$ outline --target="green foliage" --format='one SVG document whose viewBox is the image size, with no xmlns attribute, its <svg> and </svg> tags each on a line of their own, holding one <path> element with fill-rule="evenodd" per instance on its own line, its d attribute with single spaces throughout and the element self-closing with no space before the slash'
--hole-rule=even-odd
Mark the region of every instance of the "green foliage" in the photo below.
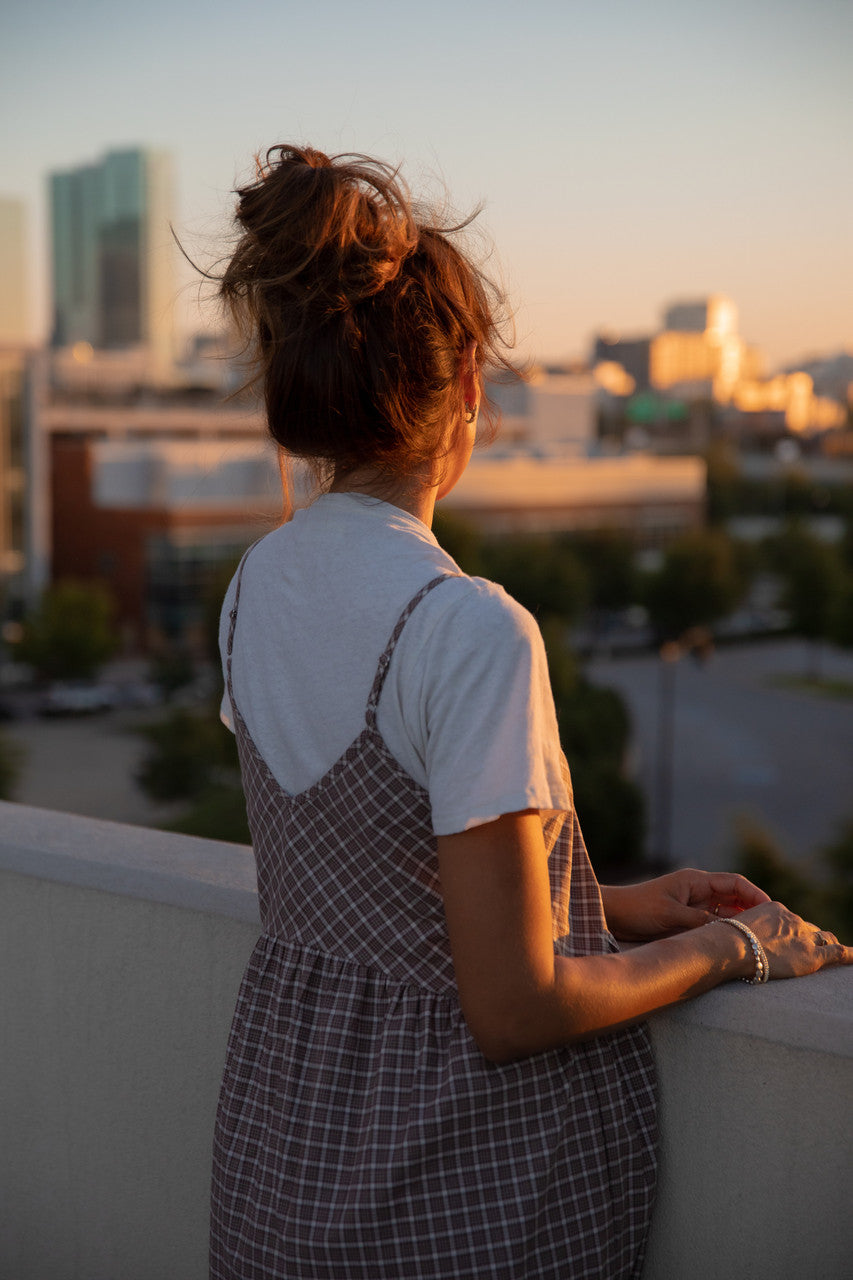
<svg viewBox="0 0 853 1280">
<path fill-rule="evenodd" d="M 790 468 L 782 475 L 767 479 L 749 478 L 740 472 L 736 458 L 723 441 L 715 441 L 706 454 L 708 485 L 708 510 L 711 521 L 716 524 L 734 515 L 805 516 L 812 514 L 831 514 L 849 518 L 853 515 L 853 491 L 847 483 L 826 484 L 812 479 L 799 468 Z"/>
<path fill-rule="evenodd" d="M 572 766 L 574 801 L 594 868 L 600 880 L 614 882 L 634 877 L 642 867 L 646 824 L 643 796 L 637 786 L 618 769 L 602 760 L 586 761 L 576 757 Z"/>
<path fill-rule="evenodd" d="M 9 741 L 6 736 L 0 733 L 0 800 L 9 800 L 13 798 L 15 787 L 19 777 L 23 760 L 21 748 Z"/>
<path fill-rule="evenodd" d="M 168 831 L 178 831 L 187 836 L 203 836 L 212 840 L 230 840 L 239 845 L 251 844 L 241 783 L 236 741 L 220 721 L 218 711 L 212 706 L 196 712 L 176 708 L 165 717 L 141 730 L 151 745 L 137 775 L 137 783 L 155 800 L 186 800 L 184 812 L 167 825 Z"/>
<path fill-rule="evenodd" d="M 836 933 L 842 941 L 853 942 L 853 819 L 848 819 L 842 825 L 834 842 L 817 852 L 815 873 L 786 857 L 769 833 L 752 821 L 741 822 L 738 827 L 735 868 L 760 887 L 774 900 L 779 901 L 805 919 Z"/>
<path fill-rule="evenodd" d="M 205 649 L 207 657 L 216 670 L 220 663 L 219 640 L 219 630 L 222 605 L 228 587 L 238 567 L 240 557 L 225 560 L 215 569 L 203 591 L 203 620 Z"/>
<path fill-rule="evenodd" d="M 690 628 L 710 625 L 730 613 L 744 596 L 749 583 L 749 564 L 733 540 L 720 529 L 695 530 L 672 544 L 666 551 L 661 569 L 649 577 L 646 585 L 645 600 L 652 624 L 663 638 L 677 638 Z"/>
<path fill-rule="evenodd" d="M 252 844 L 248 825 L 244 795 L 241 786 L 221 785 L 215 787 L 208 787 L 197 795 L 188 809 L 180 818 L 169 824 L 168 829 L 185 834 L 243 844 Z"/>
<path fill-rule="evenodd" d="M 556 700 L 561 741 L 568 758 L 573 761 L 598 759 L 617 770 L 621 770 L 630 740 L 630 717 L 623 699 L 616 690 L 594 686 L 584 679 L 579 679 L 573 693 Z"/>
<path fill-rule="evenodd" d="M 765 548 L 771 563 L 784 582 L 783 605 L 790 613 L 792 627 L 799 634 L 811 639 L 828 638 L 832 631 L 844 588 L 844 574 L 841 558 L 837 550 L 819 539 L 801 524 L 791 521 L 779 535 L 766 541 Z"/>
<path fill-rule="evenodd" d="M 576 661 L 565 641 L 565 629 L 552 619 L 543 628 L 562 747 L 570 763 L 575 802 L 596 871 L 615 880 L 635 873 L 644 853 L 645 815 L 642 792 L 624 773 L 624 761 L 630 737 L 630 718 L 624 702 L 616 691 L 593 686 L 579 673 Z"/>
<path fill-rule="evenodd" d="M 475 527 L 452 512 L 439 507 L 434 514 L 432 529 L 435 536 L 440 545 L 452 558 L 464 573 L 473 576 L 482 576 L 482 537 Z"/>
<path fill-rule="evenodd" d="M 211 706 L 203 711 L 173 710 L 160 721 L 141 730 L 151 745 L 136 779 L 149 796 L 160 801 L 185 800 L 186 808 L 180 816 L 167 824 L 167 829 L 207 838 L 250 843 L 235 738 L 222 724 L 215 708 Z"/>
<path fill-rule="evenodd" d="M 191 684 L 195 676 L 195 667 L 191 655 L 183 648 L 176 647 L 163 650 L 153 657 L 150 668 L 150 679 L 160 687 L 167 701 L 179 690 Z"/>
<path fill-rule="evenodd" d="M 571 622 L 588 606 L 596 610 L 618 610 L 638 601 L 639 583 L 634 561 L 634 549 L 629 539 L 619 531 L 607 529 L 580 534 L 482 536 L 472 525 L 447 510 L 436 510 L 433 529 L 440 544 L 466 573 L 487 577 L 499 583 L 516 599 L 543 621 L 550 616 Z"/>
<path fill-rule="evenodd" d="M 744 819 L 738 823 L 735 865 L 737 870 L 762 889 L 775 901 L 779 901 L 806 919 L 814 919 L 820 915 L 820 895 L 818 887 L 804 871 L 785 856 L 770 834 L 756 822 Z"/>
<path fill-rule="evenodd" d="M 831 621 L 831 639 L 837 644 L 844 647 L 853 647 L 853 573 L 848 573 L 840 588 L 836 599 Z"/>
<path fill-rule="evenodd" d="M 550 615 L 568 622 L 577 618 L 588 600 L 588 578 L 584 567 L 575 551 L 557 539 L 540 536 L 526 536 L 490 540 L 482 545 L 482 574 L 504 587 L 506 591 L 531 612 L 541 618 Z"/>
<path fill-rule="evenodd" d="M 220 774 L 235 777 L 239 768 L 233 736 L 226 730 L 212 710 L 201 713 L 176 708 L 162 720 L 141 730 L 151 745 L 137 776 L 140 786 L 154 799 L 164 801 L 195 798 L 217 783 Z"/>
<path fill-rule="evenodd" d="M 709 520 L 716 525 L 738 513 L 743 503 L 739 472 L 735 454 L 729 445 L 721 440 L 716 440 L 710 446 L 705 456 L 707 472 L 707 499 Z"/>
<path fill-rule="evenodd" d="M 827 910 L 819 922 L 827 925 L 846 943 L 853 944 L 853 818 L 849 818 L 841 825 L 835 840 L 821 851 L 821 857 L 830 877 L 825 896 Z"/>
<path fill-rule="evenodd" d="M 853 573 L 853 513 L 846 520 L 838 549 L 844 565 L 848 572 Z"/>
<path fill-rule="evenodd" d="M 635 562 L 635 551 L 630 539 L 618 530 L 603 529 L 595 532 L 560 537 L 559 543 L 573 552 L 582 565 L 588 579 L 590 603 L 595 610 L 621 610 L 638 601 L 640 584 Z"/>
<path fill-rule="evenodd" d="M 44 594 L 37 608 L 24 622 L 22 638 L 18 646 L 17 658 L 33 666 L 40 676 L 55 680 L 93 679 L 99 669 L 119 648 L 119 638 L 114 619 L 114 602 L 106 587 L 97 583 L 64 580 L 49 588 Z"/>
</svg>

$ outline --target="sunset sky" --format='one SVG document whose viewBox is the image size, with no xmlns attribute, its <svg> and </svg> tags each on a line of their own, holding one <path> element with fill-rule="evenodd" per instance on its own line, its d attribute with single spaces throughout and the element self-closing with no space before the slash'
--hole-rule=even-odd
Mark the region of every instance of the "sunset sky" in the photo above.
<svg viewBox="0 0 853 1280">
<path fill-rule="evenodd" d="M 132 7 L 105 0 L 11 0 L 4 10 L 0 56 L 0 195 L 23 198 L 32 214 L 33 329 L 41 337 L 47 326 L 45 174 L 92 160 L 113 146 L 144 145 L 171 150 L 177 175 L 176 228 L 190 250 L 207 259 L 221 246 L 234 181 L 249 173 L 253 152 L 282 140 L 308 142 L 330 151 L 359 150 L 398 162 L 416 191 L 430 178 L 446 185 L 460 211 L 483 201 L 482 221 L 516 301 L 522 349 L 550 360 L 587 354 L 591 334 L 600 326 L 627 334 L 655 329 L 666 301 L 720 291 L 736 299 L 742 335 L 764 349 L 770 366 L 813 352 L 853 348 L 853 5 L 847 0 L 529 0 L 527 4 L 458 0 L 416 6 L 379 0 L 200 2 L 154 0 Z M 190 284 L 182 308 L 197 328 Z"/>
</svg>

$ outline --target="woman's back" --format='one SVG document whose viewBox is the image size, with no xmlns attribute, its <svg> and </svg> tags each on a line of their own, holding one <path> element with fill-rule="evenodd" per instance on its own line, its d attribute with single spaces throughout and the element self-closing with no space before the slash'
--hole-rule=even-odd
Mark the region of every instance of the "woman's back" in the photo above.
<svg viewBox="0 0 853 1280">
<path fill-rule="evenodd" d="M 423 600 L 400 637 L 378 712 L 378 726 L 394 758 L 432 798 L 434 834 L 461 829 L 495 815 L 508 801 L 520 807 L 566 808 L 570 800 L 563 781 L 556 723 L 543 646 L 535 621 L 498 586 L 463 576 L 422 522 L 393 505 L 356 494 L 327 494 L 259 543 L 248 556 L 241 585 L 240 626 L 233 657 L 233 681 L 242 715 L 271 772 L 285 791 L 295 794 L 319 779 L 362 730 L 367 699 L 379 657 L 403 608 L 425 583 L 442 573 L 454 578 Z M 233 581 L 222 612 L 221 641 L 224 651 L 235 588 Z M 222 713 L 230 720 L 227 690 Z"/>
<path fill-rule="evenodd" d="M 654 1102 L 650 1054 L 642 1029 L 499 1068 L 489 1066 L 473 1042 L 460 1008 L 441 894 L 429 795 L 393 758 L 376 723 L 396 650 L 426 604 L 461 585 L 440 572 L 414 594 L 377 658 L 359 733 L 330 768 L 299 794 L 287 795 L 274 778 L 245 725 L 236 686 L 232 703 L 256 856 L 264 931 L 243 981 L 230 1041 L 215 1138 L 211 1266 L 215 1280 L 307 1276 L 322 1280 L 442 1280 L 454 1276 L 554 1280 L 570 1272 L 577 1277 L 632 1277 L 644 1238 L 654 1183 Z M 572 813 L 547 822 L 557 947 L 586 953 L 610 951 L 597 887 Z M 239 659 L 242 581 L 229 617 L 225 656 Z"/>
</svg>

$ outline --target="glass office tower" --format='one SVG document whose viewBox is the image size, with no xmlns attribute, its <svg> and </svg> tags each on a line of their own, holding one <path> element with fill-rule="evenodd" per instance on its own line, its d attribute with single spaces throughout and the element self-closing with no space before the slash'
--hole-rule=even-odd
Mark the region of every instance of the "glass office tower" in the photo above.
<svg viewBox="0 0 853 1280">
<path fill-rule="evenodd" d="M 140 149 L 110 151 L 99 162 L 50 175 L 54 312 L 51 344 L 58 347 L 83 342 L 97 349 L 120 349 L 142 345 L 162 359 L 171 354 L 172 308 L 174 289 L 173 247 L 169 227 L 171 208 L 171 174 L 167 155 Z"/>
</svg>

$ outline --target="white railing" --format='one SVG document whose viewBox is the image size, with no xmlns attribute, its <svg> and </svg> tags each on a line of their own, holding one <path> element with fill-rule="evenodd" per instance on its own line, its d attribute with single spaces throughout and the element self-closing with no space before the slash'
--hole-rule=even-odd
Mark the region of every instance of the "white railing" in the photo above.
<svg viewBox="0 0 853 1280">
<path fill-rule="evenodd" d="M 249 849 L 0 803 L 0 1115 L 0 1275 L 11 1280 L 205 1280 L 211 1130 L 227 1033 L 243 966 L 258 932 L 253 863 Z M 652 1020 L 661 1089 L 661 1185 L 644 1280 L 717 1280 L 734 1276 L 843 1280 L 853 1257 L 853 1216 L 850 1212 L 850 1126 L 853 1113 L 853 970 L 755 989 L 736 983 Z"/>
</svg>

